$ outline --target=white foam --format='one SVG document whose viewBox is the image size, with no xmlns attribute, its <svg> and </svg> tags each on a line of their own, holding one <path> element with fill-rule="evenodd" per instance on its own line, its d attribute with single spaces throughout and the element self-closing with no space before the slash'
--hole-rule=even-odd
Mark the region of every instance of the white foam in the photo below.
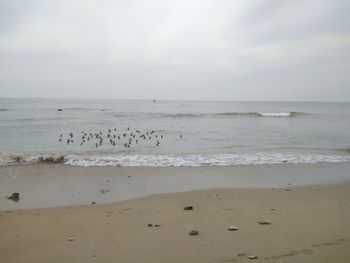
<svg viewBox="0 0 350 263">
<path fill-rule="evenodd" d="M 350 156 L 342 155 L 301 154 L 293 153 L 271 153 L 261 152 L 263 153 L 247 154 L 228 154 L 206 155 L 126 155 L 104 156 L 84 156 L 70 155 L 65 157 L 64 164 L 68 165 L 88 167 L 93 166 L 113 166 L 134 167 L 138 166 L 151 167 L 165 167 L 174 166 L 176 167 L 185 166 L 189 167 L 194 166 L 219 166 L 242 165 L 276 164 L 283 163 L 297 163 L 344 162 L 350 162 Z"/>
<path fill-rule="evenodd" d="M 292 113 L 290 112 L 281 112 L 265 113 L 261 113 L 259 112 L 258 114 L 263 117 L 291 117 L 292 115 Z"/>
<path fill-rule="evenodd" d="M 178 155 L 157 155 L 153 154 L 117 155 L 70 155 L 64 156 L 57 154 L 15 156 L 8 154 L 0 154 L 0 165 L 6 165 L 20 163 L 26 164 L 31 163 L 62 163 L 66 165 L 87 167 L 96 166 L 112 166 L 135 167 L 139 166 L 150 167 L 168 167 L 173 166 L 177 167 L 206 166 L 220 166 L 243 165 L 275 164 L 284 163 L 321 163 L 350 162 L 350 155 L 334 155 L 316 154 L 294 153 L 281 153 L 262 152 L 258 153 L 224 154 L 200 154 Z"/>
</svg>

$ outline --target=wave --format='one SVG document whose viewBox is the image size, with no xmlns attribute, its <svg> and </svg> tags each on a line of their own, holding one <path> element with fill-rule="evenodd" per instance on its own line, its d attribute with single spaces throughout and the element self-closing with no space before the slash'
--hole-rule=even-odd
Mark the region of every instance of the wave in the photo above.
<svg viewBox="0 0 350 263">
<path fill-rule="evenodd" d="M 303 115 L 307 114 L 306 113 L 300 112 L 226 112 L 224 113 L 218 113 L 215 115 L 222 116 L 239 116 L 258 117 L 293 117 Z"/>
<path fill-rule="evenodd" d="M 78 111 L 105 111 L 108 109 L 100 108 L 90 108 L 84 107 L 86 108 L 82 107 L 71 107 L 69 108 L 62 108 L 62 110 L 75 111 L 75 110 Z"/>
<path fill-rule="evenodd" d="M 348 153 L 350 153 L 350 148 L 340 148 L 342 149 L 338 149 L 338 150 Z"/>
<path fill-rule="evenodd" d="M 135 115 L 139 116 L 142 115 L 153 118 L 187 118 L 210 117 L 239 117 L 237 116 L 246 117 L 294 117 L 304 115 L 307 113 L 299 112 L 230 112 L 208 113 L 168 113 L 146 112 L 142 113 L 138 112 L 114 112 L 111 114 L 115 117 L 131 117 Z"/>
<path fill-rule="evenodd" d="M 26 163 L 60 163 L 65 165 L 86 167 L 97 166 L 111 166 L 134 167 L 140 166 L 145 167 L 169 167 L 173 166 L 178 167 L 209 166 L 223 166 L 246 165 L 277 164 L 285 163 L 298 164 L 304 163 L 308 164 L 317 163 L 327 163 L 350 162 L 350 155 L 333 155 L 313 154 L 291 153 L 279 153 L 259 152 L 261 153 L 233 154 L 201 154 L 179 155 L 160 155 L 146 154 L 124 155 L 60 155 L 56 154 L 48 155 L 17 156 L 9 155 L 5 158 L 0 158 L 0 164 L 4 165 Z"/>
<path fill-rule="evenodd" d="M 17 164 L 24 163 L 28 164 L 33 163 L 64 163 L 66 156 L 57 154 L 48 154 L 40 155 L 42 154 L 26 155 L 17 155 L 5 154 L 1 154 L 0 157 L 0 165 L 9 164 Z"/>
<path fill-rule="evenodd" d="M 207 116 L 209 114 L 204 114 L 184 113 L 167 113 L 147 112 L 114 112 L 113 111 L 112 116 L 117 117 L 131 117 L 136 115 L 139 116 L 144 116 L 150 118 L 190 118 Z"/>
</svg>

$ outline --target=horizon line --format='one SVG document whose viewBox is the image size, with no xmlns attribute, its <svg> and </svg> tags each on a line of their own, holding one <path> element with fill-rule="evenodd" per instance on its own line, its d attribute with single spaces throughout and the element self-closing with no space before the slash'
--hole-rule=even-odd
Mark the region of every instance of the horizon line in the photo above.
<svg viewBox="0 0 350 263">
<path fill-rule="evenodd" d="M 332 100 L 328 101 L 318 100 L 268 100 L 252 99 L 248 100 L 242 99 L 233 100 L 227 99 L 159 99 L 155 98 L 151 99 L 142 99 L 120 98 L 121 99 L 113 98 L 89 98 L 67 97 L 43 97 L 39 96 L 31 97 L 2 97 L 1 95 L 0 99 L 47 99 L 51 100 L 55 99 L 62 100 L 105 100 L 128 101 L 156 101 L 154 102 L 161 101 L 198 101 L 198 102 L 202 101 L 213 102 L 297 102 L 324 103 L 350 103 L 350 101 L 340 101 Z"/>
</svg>

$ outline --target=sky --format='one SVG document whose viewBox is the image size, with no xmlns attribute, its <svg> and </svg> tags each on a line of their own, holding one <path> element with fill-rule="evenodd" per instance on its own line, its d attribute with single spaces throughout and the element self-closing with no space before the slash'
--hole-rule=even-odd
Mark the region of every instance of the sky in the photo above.
<svg viewBox="0 0 350 263">
<path fill-rule="evenodd" d="M 350 0 L 156 0 L 124 0 L 0 0 L 0 97 L 102 98 L 125 99 L 160 99 L 175 100 L 179 99 L 210 100 L 350 101 Z"/>
</svg>

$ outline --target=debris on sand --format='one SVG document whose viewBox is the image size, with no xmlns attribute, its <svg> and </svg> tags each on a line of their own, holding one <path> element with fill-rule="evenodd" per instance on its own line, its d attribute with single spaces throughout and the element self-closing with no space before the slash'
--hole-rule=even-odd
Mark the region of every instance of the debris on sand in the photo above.
<svg viewBox="0 0 350 263">
<path fill-rule="evenodd" d="M 191 205 L 189 206 L 184 207 L 184 210 L 193 210 L 193 206 Z"/>
<path fill-rule="evenodd" d="M 103 194 L 110 192 L 110 190 L 108 189 L 102 189 L 99 191 Z"/>
<path fill-rule="evenodd" d="M 230 231 L 235 231 L 239 229 L 237 226 L 231 226 L 227 229 Z"/>
</svg>

